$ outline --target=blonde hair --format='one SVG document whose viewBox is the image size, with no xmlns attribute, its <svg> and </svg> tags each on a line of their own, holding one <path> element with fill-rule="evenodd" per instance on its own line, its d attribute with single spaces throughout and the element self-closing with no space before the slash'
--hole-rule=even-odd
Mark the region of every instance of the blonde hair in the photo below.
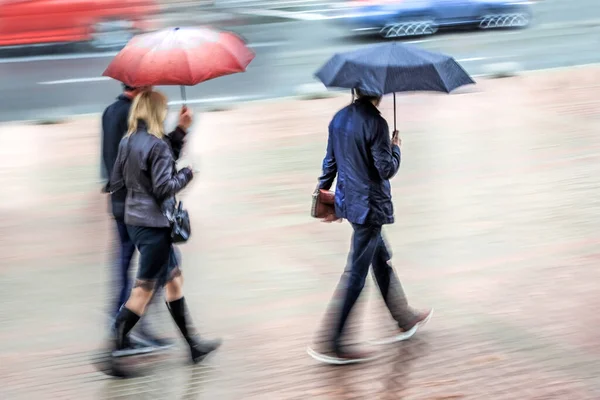
<svg viewBox="0 0 600 400">
<path fill-rule="evenodd" d="M 157 91 L 149 90 L 142 92 L 135 97 L 129 115 L 127 136 L 131 135 L 137 132 L 138 128 L 138 121 L 141 120 L 146 123 L 147 132 L 159 138 L 163 138 L 164 134 L 164 124 L 167 114 L 167 97 L 162 93 Z"/>
</svg>

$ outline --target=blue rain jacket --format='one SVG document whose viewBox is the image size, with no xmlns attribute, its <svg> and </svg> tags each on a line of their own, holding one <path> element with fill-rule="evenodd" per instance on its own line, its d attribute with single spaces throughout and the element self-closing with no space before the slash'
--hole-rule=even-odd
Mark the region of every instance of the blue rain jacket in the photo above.
<svg viewBox="0 0 600 400">
<path fill-rule="evenodd" d="M 360 99 L 336 113 L 329 126 L 328 143 L 318 187 L 329 191 L 337 175 L 335 194 L 336 215 L 356 224 L 367 224 L 380 225 L 394 223 L 394 213 L 391 195 L 391 186 L 389 181 L 398 171 L 401 159 L 401 154 L 399 146 L 392 146 L 387 123 L 375 106 L 370 102 Z"/>
</svg>

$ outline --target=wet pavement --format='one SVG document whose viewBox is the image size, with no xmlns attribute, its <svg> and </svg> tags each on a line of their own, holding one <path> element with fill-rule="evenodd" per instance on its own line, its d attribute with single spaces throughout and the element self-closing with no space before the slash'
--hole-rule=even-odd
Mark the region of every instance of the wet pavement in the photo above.
<svg viewBox="0 0 600 400">
<path fill-rule="evenodd" d="M 194 221 L 194 237 L 183 249 L 186 292 L 193 318 L 203 334 L 225 338 L 224 347 L 201 367 L 187 366 L 183 345 L 159 357 L 134 361 L 142 376 L 127 381 L 110 379 L 94 369 L 93 361 L 105 333 L 112 230 L 98 182 L 99 122 L 87 116 L 62 124 L 44 126 L 7 124 L 0 126 L 0 179 L 4 195 L 0 199 L 0 399 L 445 399 L 600 399 L 600 341 L 594 327 L 600 321 L 593 309 L 598 305 L 600 200 L 600 137 L 599 68 L 584 67 L 484 82 L 451 96 L 424 94 L 398 96 L 398 124 L 403 137 L 403 167 L 393 182 L 397 223 L 386 228 L 395 267 L 414 306 L 435 306 L 434 320 L 413 341 L 380 348 L 382 357 L 369 365 L 335 368 L 316 364 L 304 351 L 316 332 L 346 260 L 351 230 L 348 224 L 322 224 L 309 218 L 310 196 L 320 170 L 329 119 L 350 97 L 305 101 L 256 102 L 230 111 L 200 114 L 183 163 L 191 162 L 202 172 L 182 197 Z M 393 333 L 393 324 L 371 280 L 361 300 L 357 338 L 377 338 Z M 164 335 L 178 338 L 164 308 L 151 312 L 154 329 Z M 391 122 L 391 99 L 385 99 L 384 113 Z"/>
</svg>

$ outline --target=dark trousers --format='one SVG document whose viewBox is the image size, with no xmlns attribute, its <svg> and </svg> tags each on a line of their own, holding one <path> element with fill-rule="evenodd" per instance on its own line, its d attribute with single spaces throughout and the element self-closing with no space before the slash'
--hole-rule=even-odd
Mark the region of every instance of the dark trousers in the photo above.
<svg viewBox="0 0 600 400">
<path fill-rule="evenodd" d="M 119 240 L 119 254 L 116 262 L 115 269 L 117 286 L 116 287 L 117 296 L 115 306 L 113 310 L 114 315 L 117 314 L 122 305 L 124 305 L 128 299 L 131 289 L 131 281 L 129 271 L 131 263 L 135 250 L 135 246 L 129 235 L 124 221 L 115 219 Z"/>
<path fill-rule="evenodd" d="M 389 263 L 391 256 L 382 234 L 382 226 L 374 225 L 364 225 L 352 224 L 353 229 L 352 246 L 348 264 L 345 270 L 340 283 L 343 292 L 341 305 L 337 311 L 337 322 L 333 336 L 334 346 L 339 346 L 344 329 L 349 316 L 364 287 L 370 266 L 373 266 L 373 274 L 383 298 L 392 316 L 398 323 L 400 327 L 409 322 L 411 318 L 411 313 L 402 287 L 393 269 Z"/>
</svg>

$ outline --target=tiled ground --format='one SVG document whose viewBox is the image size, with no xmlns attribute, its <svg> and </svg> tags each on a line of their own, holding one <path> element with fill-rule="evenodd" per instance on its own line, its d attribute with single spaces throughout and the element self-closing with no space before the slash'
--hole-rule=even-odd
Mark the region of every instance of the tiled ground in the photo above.
<svg viewBox="0 0 600 400">
<path fill-rule="evenodd" d="M 327 121 L 350 97 L 303 102 L 255 103 L 230 111 L 200 115 L 184 162 L 193 162 L 202 172 L 183 196 L 194 221 L 194 238 L 183 247 L 188 302 L 202 332 L 226 339 L 223 349 L 202 367 L 187 367 L 182 347 L 157 359 L 135 360 L 142 377 L 125 381 L 113 380 L 95 371 L 92 363 L 103 338 L 109 289 L 111 227 L 98 183 L 98 120 L 85 118 L 53 126 L 0 125 L 0 326 L 0 399 L 428 399 L 537 399 L 600 399 L 600 343 L 596 330 L 599 280 L 600 166 L 600 130 L 599 69 L 589 67 L 486 82 L 457 95 L 411 95 L 398 97 L 399 126 L 403 136 L 403 167 L 393 183 L 398 223 L 387 228 L 395 265 L 414 306 L 435 306 L 436 314 L 428 328 L 413 342 L 381 349 L 382 358 L 372 364 L 346 368 L 332 368 L 315 364 L 304 352 L 316 330 L 345 263 L 350 234 L 348 224 L 324 225 L 309 219 L 310 197 L 323 155 Z M 361 305 L 360 337 L 383 336 L 394 328 L 371 283 Z M 164 310 L 153 310 L 155 330 L 177 337 Z M 390 100 L 383 107 L 391 122 Z"/>
</svg>

